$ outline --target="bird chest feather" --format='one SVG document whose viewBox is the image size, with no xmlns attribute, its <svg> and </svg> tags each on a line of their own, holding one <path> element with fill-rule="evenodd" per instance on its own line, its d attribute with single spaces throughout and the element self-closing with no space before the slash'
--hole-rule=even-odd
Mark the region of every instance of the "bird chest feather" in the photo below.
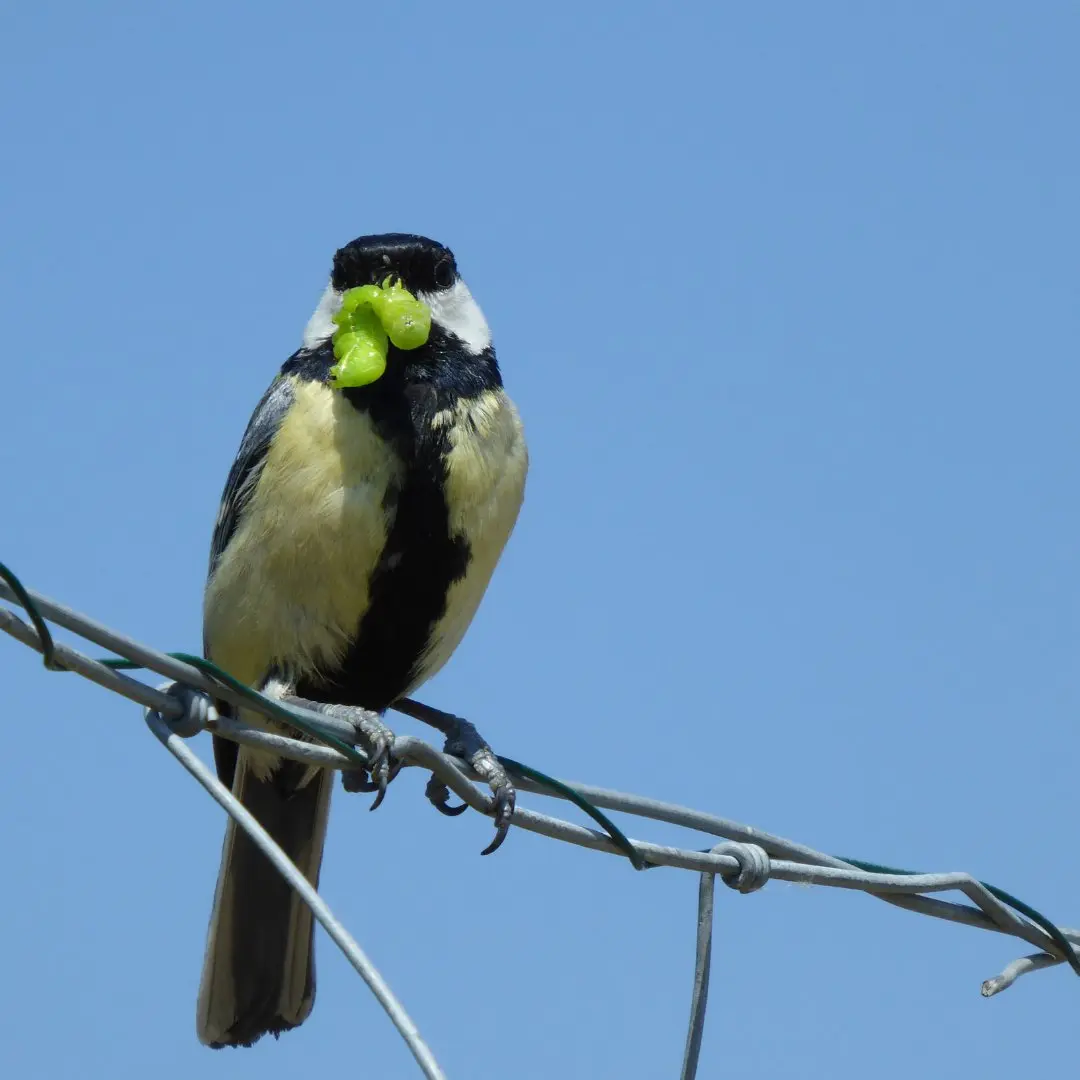
<svg viewBox="0 0 1080 1080">
<path fill-rule="evenodd" d="M 432 424 L 448 429 L 449 449 L 446 455 L 445 493 L 450 534 L 463 538 L 469 546 L 469 561 L 464 577 L 449 586 L 444 615 L 434 627 L 423 664 L 423 678 L 429 677 L 445 663 L 466 631 L 483 596 L 502 551 L 514 527 L 523 500 L 528 461 L 521 421 L 513 404 L 501 387 L 458 402 L 455 406 L 437 413 Z"/>
<path fill-rule="evenodd" d="M 261 680 L 270 663 L 283 661 L 296 672 L 318 670 L 338 660 L 368 605 L 368 581 L 385 544 L 389 523 L 384 501 L 387 489 L 398 483 L 403 468 L 398 457 L 375 430 L 369 417 L 321 382 L 295 380 L 294 400 L 274 437 L 245 517 L 230 545 L 232 556 L 214 575 L 207 592 L 208 640 L 227 643 L 228 655 L 214 658 L 246 682 Z"/>
</svg>

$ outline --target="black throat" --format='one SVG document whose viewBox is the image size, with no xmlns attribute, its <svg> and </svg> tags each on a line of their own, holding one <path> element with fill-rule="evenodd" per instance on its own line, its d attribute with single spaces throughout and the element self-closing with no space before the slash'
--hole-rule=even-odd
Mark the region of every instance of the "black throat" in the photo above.
<svg viewBox="0 0 1080 1080">
<path fill-rule="evenodd" d="M 433 424 L 435 415 L 503 384 L 492 349 L 475 356 L 435 325 L 427 346 L 405 353 L 391 346 L 385 375 L 369 386 L 340 390 L 355 409 L 367 413 L 380 436 L 393 447 L 404 465 L 401 483 L 384 494 L 384 505 L 392 521 L 386 544 L 369 579 L 369 605 L 358 626 L 350 646 L 336 669 L 297 681 L 296 693 L 309 699 L 383 710 L 404 694 L 418 674 L 434 627 L 445 612 L 448 589 L 466 575 L 471 555 L 467 537 L 451 533 L 445 489 L 451 424 Z M 294 355 L 282 369 L 284 374 L 326 382 L 334 359 L 330 341 Z"/>
</svg>

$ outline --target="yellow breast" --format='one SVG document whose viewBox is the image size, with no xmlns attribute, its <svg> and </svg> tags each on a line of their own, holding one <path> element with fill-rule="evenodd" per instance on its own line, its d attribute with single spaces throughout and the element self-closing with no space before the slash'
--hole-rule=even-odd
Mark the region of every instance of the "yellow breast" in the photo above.
<svg viewBox="0 0 1080 1080">
<path fill-rule="evenodd" d="M 516 408 L 502 389 L 487 391 L 435 416 L 434 423 L 448 427 L 451 447 L 448 457 L 445 491 L 451 533 L 465 538 L 470 546 L 470 560 L 464 578 L 449 587 L 445 612 L 434 628 L 421 665 L 421 675 L 414 687 L 440 669 L 457 647 L 472 620 L 489 583 L 498 560 L 515 525 L 524 495 L 528 458 L 522 425 Z"/>
<path fill-rule="evenodd" d="M 375 431 L 368 416 L 354 408 L 343 395 L 320 383 L 293 379 L 294 400 L 272 442 L 257 485 L 239 527 L 207 587 L 204 613 L 206 637 L 212 659 L 245 683 L 260 681 L 270 667 L 285 660 L 292 674 L 309 674 L 332 666 L 344 652 L 368 604 L 368 578 L 385 544 L 390 524 L 383 500 L 388 487 L 399 482 L 402 469 L 399 459 Z"/>
</svg>

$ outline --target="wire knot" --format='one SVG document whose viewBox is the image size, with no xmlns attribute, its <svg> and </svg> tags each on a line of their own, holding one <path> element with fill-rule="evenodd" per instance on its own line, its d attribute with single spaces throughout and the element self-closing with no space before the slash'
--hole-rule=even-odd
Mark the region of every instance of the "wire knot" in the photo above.
<svg viewBox="0 0 1080 1080">
<path fill-rule="evenodd" d="M 726 842 L 712 848 L 711 854 L 724 855 L 734 858 L 739 864 L 738 872 L 733 875 L 720 875 L 726 885 L 744 894 L 758 890 L 768 882 L 771 870 L 771 863 L 768 854 L 761 846 L 751 843 Z"/>
<path fill-rule="evenodd" d="M 205 693 L 181 683 L 173 682 L 162 684 L 158 689 L 178 701 L 184 711 L 175 717 L 164 716 L 156 713 L 172 732 L 183 738 L 190 738 L 205 730 L 208 724 L 217 719 L 217 711 L 210 697 Z"/>
</svg>

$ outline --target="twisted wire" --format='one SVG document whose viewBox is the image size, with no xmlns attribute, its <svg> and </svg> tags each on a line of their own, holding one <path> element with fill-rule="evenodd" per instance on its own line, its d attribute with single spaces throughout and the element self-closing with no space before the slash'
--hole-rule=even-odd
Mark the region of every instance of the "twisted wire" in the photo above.
<svg viewBox="0 0 1080 1080">
<path fill-rule="evenodd" d="M 502 760 L 516 768 L 518 790 L 577 803 L 606 829 L 605 833 L 518 805 L 513 816 L 514 826 L 583 847 L 628 858 L 639 868 L 666 866 L 695 871 L 700 874 L 696 957 L 690 1016 L 681 1077 L 695 1080 L 710 979 L 715 876 L 742 894 L 759 890 L 772 878 L 800 883 L 859 890 L 917 913 L 1017 937 L 1039 950 L 1016 960 L 980 986 L 984 997 L 994 996 L 1024 974 L 1066 962 L 1080 975 L 1080 931 L 1060 927 L 1015 897 L 966 873 L 917 873 L 835 856 L 734 821 L 679 805 L 581 783 L 554 780 L 509 759 Z M 42 654 L 49 669 L 71 671 L 144 707 L 150 730 L 249 835 L 301 896 L 388 1013 L 428 1080 L 446 1080 L 432 1053 L 384 980 L 311 886 L 257 822 L 183 743 L 205 729 L 241 744 L 330 769 L 353 769 L 367 760 L 348 721 L 270 701 L 224 675 L 196 656 L 161 653 L 26 588 L 0 563 L 0 599 L 22 606 L 30 621 L 0 607 L 0 630 Z M 391 752 L 404 766 L 428 769 L 474 810 L 490 814 L 493 800 L 475 785 L 480 779 L 464 761 L 443 753 L 416 736 L 397 736 Z M 596 808 L 668 823 L 724 839 L 705 850 L 662 845 L 625 837 Z M 303 741 L 257 729 L 217 713 L 212 698 L 285 719 L 321 742 Z M 96 660 L 52 638 L 46 619 L 123 658 L 114 662 Z M 157 689 L 117 670 L 125 666 L 146 668 L 172 681 Z M 407 699 L 394 707 L 412 717 L 438 711 Z M 960 891 L 971 903 L 944 901 L 929 894 Z"/>
</svg>

